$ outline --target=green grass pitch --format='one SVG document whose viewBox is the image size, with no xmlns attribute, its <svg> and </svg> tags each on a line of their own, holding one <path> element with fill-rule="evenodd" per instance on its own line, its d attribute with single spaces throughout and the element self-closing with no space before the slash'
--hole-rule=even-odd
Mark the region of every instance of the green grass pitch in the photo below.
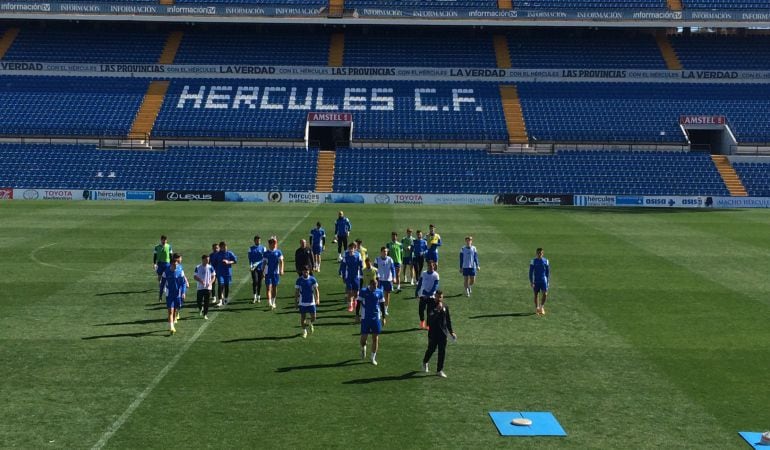
<svg viewBox="0 0 770 450">
<path fill-rule="evenodd" d="M 0 202 L 0 446 L 26 448 L 549 448 L 745 448 L 737 432 L 770 430 L 768 370 L 770 366 L 770 285 L 768 269 L 770 211 L 617 210 L 344 205 L 354 231 L 373 254 L 388 240 L 390 232 L 436 224 L 442 237 L 441 284 L 448 296 L 459 341 L 448 348 L 445 380 L 418 372 L 427 337 L 418 329 L 417 304 L 409 288 L 394 296 L 376 367 L 358 359 L 357 328 L 345 307 L 334 252 L 329 245 L 319 278 L 322 302 L 315 334 L 303 341 L 293 307 L 293 253 L 318 219 L 330 233 L 339 205 Z M 156 302 L 156 284 L 151 262 L 152 248 L 163 232 L 182 255 L 188 276 L 212 242 L 224 239 L 241 259 L 234 272 L 235 302 L 202 321 L 190 297 L 174 337 L 166 335 L 165 309 Z M 252 304 L 246 253 L 254 234 L 279 236 L 288 261 L 276 313 Z M 569 435 L 565 438 L 500 438 L 487 413 L 495 410 L 552 411 Z M 535 317 L 527 277 L 528 261 L 540 245 L 552 263 L 552 284 L 547 317 Z M 482 268 L 472 298 L 463 297 L 457 256 L 466 234 L 474 235 Z"/>
</svg>

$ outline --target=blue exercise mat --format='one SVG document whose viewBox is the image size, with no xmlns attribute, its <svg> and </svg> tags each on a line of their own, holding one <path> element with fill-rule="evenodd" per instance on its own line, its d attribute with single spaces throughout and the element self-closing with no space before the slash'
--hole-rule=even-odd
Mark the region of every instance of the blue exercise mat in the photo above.
<svg viewBox="0 0 770 450">
<path fill-rule="evenodd" d="M 770 450 L 770 445 L 761 444 L 760 441 L 762 433 L 760 432 L 739 432 L 739 435 L 750 445 L 755 449 L 760 450 Z"/>
<path fill-rule="evenodd" d="M 567 434 L 551 412 L 490 412 L 489 414 L 501 436 L 566 436 Z M 528 426 L 521 426 L 513 425 L 511 421 L 517 418 L 524 418 L 532 420 L 532 425 Z"/>
</svg>

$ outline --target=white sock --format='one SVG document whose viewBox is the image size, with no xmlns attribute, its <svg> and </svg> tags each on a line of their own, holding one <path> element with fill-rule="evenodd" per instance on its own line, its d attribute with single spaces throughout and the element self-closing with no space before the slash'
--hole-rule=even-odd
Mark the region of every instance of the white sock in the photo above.
<svg viewBox="0 0 770 450">
<path fill-rule="evenodd" d="M 373 352 L 371 355 L 372 360 L 376 360 L 376 352 Z"/>
</svg>

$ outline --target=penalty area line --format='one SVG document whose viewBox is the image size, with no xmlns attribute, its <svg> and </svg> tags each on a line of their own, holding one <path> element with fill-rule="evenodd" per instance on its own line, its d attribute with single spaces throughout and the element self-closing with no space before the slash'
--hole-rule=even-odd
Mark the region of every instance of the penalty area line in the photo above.
<svg viewBox="0 0 770 450">
<path fill-rule="evenodd" d="M 149 395 L 160 383 L 165 377 L 169 373 L 209 326 L 220 315 L 217 314 L 210 320 L 201 325 L 195 333 L 153 379 L 150 383 L 134 400 L 126 409 L 110 426 L 102 435 L 98 441 L 90 448 L 93 450 L 99 450 L 103 448 L 138 408 Z M 287 236 L 294 232 L 299 225 L 306 220 L 309 216 L 316 208 L 312 208 L 297 222 L 296 222 L 286 234 Z M 233 293 L 234 296 L 250 279 L 250 275 L 243 279 Z M 55 245 L 50 243 L 48 246 Z"/>
</svg>

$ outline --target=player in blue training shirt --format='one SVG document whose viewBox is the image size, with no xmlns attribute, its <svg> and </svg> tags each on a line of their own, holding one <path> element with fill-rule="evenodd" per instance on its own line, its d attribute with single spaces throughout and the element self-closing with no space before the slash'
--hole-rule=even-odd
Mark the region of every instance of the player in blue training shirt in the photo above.
<svg viewBox="0 0 770 450">
<path fill-rule="evenodd" d="M 413 242 L 413 254 L 412 252 L 414 274 L 418 281 L 423 271 L 425 261 L 425 257 L 428 249 L 427 241 L 423 238 L 423 234 L 421 230 L 416 230 L 416 238 Z"/>
<path fill-rule="evenodd" d="M 252 281 L 253 300 L 252 303 L 261 302 L 261 292 L 262 282 L 264 278 L 263 264 L 264 254 L 266 250 L 265 246 L 261 245 L 261 239 L 259 235 L 254 235 L 254 245 L 249 248 L 248 256 Z"/>
<path fill-rule="evenodd" d="M 176 333 L 175 325 L 178 320 L 178 312 L 182 307 L 186 292 L 189 284 L 181 265 L 182 257 L 180 254 L 173 254 L 171 258 L 171 262 L 168 268 L 161 275 L 165 282 L 166 302 L 168 313 L 169 330 L 172 335 Z"/>
<path fill-rule="evenodd" d="M 339 274 L 346 286 L 346 294 L 349 305 L 348 310 L 350 313 L 354 310 L 360 287 L 360 280 L 363 274 L 363 263 L 360 254 L 356 251 L 357 247 L 355 243 L 348 244 L 348 250 L 340 263 Z"/>
<path fill-rule="evenodd" d="M 271 237 L 268 241 L 268 250 L 264 251 L 263 264 L 264 274 L 269 306 L 272 310 L 276 310 L 277 287 L 280 282 L 280 277 L 284 272 L 284 258 L 282 252 L 277 247 L 277 238 Z"/>
<path fill-rule="evenodd" d="M 343 257 L 343 250 L 347 248 L 348 244 L 348 237 L 350 233 L 351 229 L 351 224 L 348 218 L 345 217 L 343 211 L 338 211 L 338 218 L 335 223 L 335 233 L 336 241 L 338 245 L 338 260 L 341 261 Z"/>
<path fill-rule="evenodd" d="M 326 241 L 326 233 L 320 222 L 316 222 L 316 227 L 311 230 L 309 238 L 311 247 L 314 257 L 314 272 L 320 272 L 321 262 L 322 258 L 321 256 L 324 249 Z"/>
<path fill-rule="evenodd" d="M 478 253 L 476 249 L 472 244 L 473 240 L 472 236 L 466 236 L 465 241 L 466 245 L 460 249 L 460 272 L 464 278 L 464 284 L 466 296 L 470 297 L 475 280 L 476 274 L 479 269 L 478 257 Z"/>
<path fill-rule="evenodd" d="M 306 339 L 308 332 L 308 328 L 313 333 L 317 313 L 316 309 L 320 302 L 320 295 L 318 285 L 316 278 L 310 275 L 310 266 L 305 266 L 300 277 L 296 280 L 295 289 L 295 301 L 300 313 L 302 332 L 302 337 Z M 306 325 L 306 316 L 309 315 L 309 323 Z"/>
<path fill-rule="evenodd" d="M 536 248 L 536 257 L 531 260 L 529 271 L 529 280 L 534 292 L 534 301 L 537 315 L 546 315 L 544 307 L 547 299 L 548 289 L 548 282 L 550 274 L 550 268 L 549 261 L 543 257 L 543 248 Z M 538 302 L 538 293 L 541 293 L 539 304 Z"/>
<path fill-rule="evenodd" d="M 378 365 L 376 358 L 379 345 L 379 337 L 382 327 L 385 323 L 384 314 L 384 300 L 382 291 L 376 288 L 376 282 L 372 280 L 369 285 L 361 290 L 358 299 L 356 311 L 356 317 L 361 323 L 361 335 L 360 339 L 361 353 L 361 359 L 365 359 L 366 355 L 366 351 L 367 335 L 372 334 L 372 346 L 371 361 L 373 365 Z M 363 308 L 363 315 L 360 314 L 360 308 Z"/>
<path fill-rule="evenodd" d="M 220 306 L 228 304 L 230 300 L 230 286 L 232 282 L 232 265 L 237 264 L 237 258 L 235 254 L 227 249 L 227 245 L 225 241 L 220 241 L 219 246 L 219 251 L 216 256 L 216 264 L 213 264 L 217 274 L 218 288 L 218 297 L 219 301 L 217 306 Z"/>
</svg>

